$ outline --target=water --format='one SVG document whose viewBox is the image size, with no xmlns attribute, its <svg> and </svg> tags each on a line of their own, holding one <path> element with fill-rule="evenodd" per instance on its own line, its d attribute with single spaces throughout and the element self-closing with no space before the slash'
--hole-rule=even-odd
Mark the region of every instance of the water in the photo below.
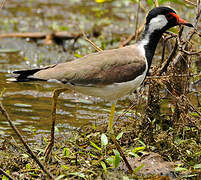
<svg viewBox="0 0 201 180">
<path fill-rule="evenodd" d="M 63 51 L 61 46 L 55 44 L 45 45 L 43 40 L 35 42 L 28 39 L 10 38 L 6 39 L 0 39 L 0 49 L 16 50 L 16 52 L 5 53 L 3 52 L 0 53 L 0 92 L 5 89 L 3 96 L 2 101 L 11 118 L 15 124 L 20 130 L 28 141 L 36 140 L 36 135 L 45 135 L 49 134 L 51 125 L 51 98 L 53 89 L 58 86 L 54 84 L 41 82 L 29 83 L 19 83 L 9 82 L 5 79 L 12 77 L 11 72 L 17 69 L 28 69 L 66 61 L 67 60 L 75 59 L 76 54 L 84 55 L 95 51 L 85 40 L 79 39 L 76 43 L 72 40 L 66 42 L 66 52 Z M 1 11 L 0 30 L 1 34 L 9 32 L 50 32 L 54 29 L 59 31 L 64 30 L 71 32 L 80 32 L 83 30 L 90 33 L 92 29 L 101 29 L 101 37 L 91 39 L 102 48 L 108 49 L 118 47 L 121 36 L 127 37 L 132 34 L 135 26 L 135 10 L 137 6 L 126 1 L 122 2 L 115 1 L 112 3 L 107 3 L 102 6 L 97 4 L 91 0 L 80 1 L 82 0 L 56 1 L 53 0 L 49 1 L 45 0 L 29 1 L 22 0 L 18 1 L 6 1 L 6 7 Z M 111 104 L 98 98 L 89 97 L 69 91 L 62 94 L 59 99 L 57 109 L 57 126 L 60 132 L 77 128 L 85 124 L 92 123 L 98 124 L 107 122 Z M 16 136 L 4 118 L 0 114 L 0 137 L 11 136 Z M 130 106 L 130 101 L 127 99 L 118 102 L 117 111 L 122 111 Z M 143 14 L 140 14 L 140 20 L 143 21 Z"/>
</svg>

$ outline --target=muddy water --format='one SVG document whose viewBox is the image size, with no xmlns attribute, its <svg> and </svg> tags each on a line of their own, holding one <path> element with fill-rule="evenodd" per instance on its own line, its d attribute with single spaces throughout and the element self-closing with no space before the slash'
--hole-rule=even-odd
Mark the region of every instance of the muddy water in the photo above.
<svg viewBox="0 0 201 180">
<path fill-rule="evenodd" d="M 11 118 L 17 127 L 22 131 L 24 136 L 30 141 L 34 141 L 37 134 L 44 135 L 49 134 L 51 123 L 51 98 L 53 89 L 58 85 L 45 83 L 18 83 L 8 82 L 6 79 L 12 76 L 11 71 L 18 69 L 27 69 L 65 61 L 75 59 L 74 53 L 82 55 L 95 51 L 83 39 L 79 40 L 73 47 L 73 41 L 67 41 L 65 47 L 67 52 L 63 52 L 62 47 L 54 44 L 45 46 L 43 41 L 32 42 L 26 39 L 13 39 L 1 39 L 0 48 L 9 51 L 13 50 L 17 52 L 4 53 L 0 53 L 0 92 L 5 90 L 2 101 Z M 114 5 L 113 11 L 116 11 L 116 13 L 109 18 L 106 17 L 109 11 L 90 0 L 85 2 L 81 1 L 28 1 L 20 1 L 9 1 L 1 12 L 0 29 L 1 33 L 14 32 L 51 32 L 52 29 L 59 30 L 67 30 L 71 32 L 79 32 L 83 30 L 87 32 L 97 25 L 95 20 L 98 18 L 101 21 L 99 13 L 105 12 L 100 16 L 104 17 L 102 24 L 107 27 L 110 26 L 109 31 L 106 27 L 103 34 L 108 36 L 108 40 L 112 39 L 113 34 L 120 34 L 125 30 L 130 33 L 133 31 L 133 24 L 129 25 L 130 18 L 128 18 L 128 14 L 121 10 L 117 12 L 119 4 Z M 59 104 L 57 110 L 57 127 L 60 132 L 76 128 L 88 123 L 99 123 L 106 122 L 110 108 L 110 103 L 97 98 L 88 97 L 68 91 L 60 96 Z M 0 137 L 15 135 L 8 124 L 0 114 Z M 117 109 L 122 110 L 122 106 L 118 104 Z M 126 25 L 127 27 L 118 28 L 122 24 Z M 111 24 L 112 19 L 116 19 L 115 23 Z M 127 13 L 132 10 L 124 8 Z M 106 5 L 111 10 L 111 6 Z M 134 12 L 130 15 L 134 16 Z M 100 44 L 100 41 L 95 42 Z"/>
<path fill-rule="evenodd" d="M 41 82 L 33 83 L 18 83 L 8 82 L 6 79 L 12 76 L 11 71 L 18 69 L 24 69 L 33 68 L 55 63 L 62 62 L 76 58 L 77 54 L 84 55 L 94 51 L 84 39 L 79 39 L 75 44 L 72 40 L 65 43 L 66 52 L 63 51 L 61 46 L 53 44 L 45 46 L 43 40 L 35 42 L 25 39 L 14 39 L 1 39 L 0 48 L 17 51 L 15 52 L 0 52 L 0 92 L 4 90 L 3 99 L 3 103 L 15 125 L 22 131 L 24 136 L 30 141 L 35 140 L 36 135 L 46 135 L 49 133 L 51 124 L 51 97 L 53 89 L 58 86 L 54 84 Z M 135 25 L 134 21 L 135 17 L 135 10 L 137 6 L 127 1 L 123 2 L 116 1 L 112 3 L 105 4 L 104 6 L 98 5 L 92 0 L 80 1 L 82 0 L 56 1 L 52 0 L 50 1 L 44 0 L 30 1 L 24 0 L 16 1 L 8 1 L 5 7 L 1 12 L 0 29 L 0 33 L 13 32 L 50 32 L 53 30 L 65 30 L 71 32 L 79 32 L 83 30 L 87 32 L 97 28 L 101 29 L 102 34 L 98 39 L 91 39 L 102 48 L 111 48 L 118 47 L 120 36 L 127 36 L 132 33 Z M 97 98 L 89 97 L 69 91 L 64 93 L 60 97 L 57 112 L 57 126 L 60 132 L 67 131 L 81 126 L 88 123 L 100 123 L 107 122 L 108 113 L 110 109 L 110 103 Z M 0 137 L 15 135 L 8 124 L 0 114 Z M 129 106 L 129 100 L 123 100 L 118 103 L 117 107 L 117 111 L 121 111 Z M 143 21 L 143 12 L 139 17 Z"/>
<path fill-rule="evenodd" d="M 55 84 L 41 82 L 27 83 L 21 83 L 9 82 L 5 80 L 11 76 L 7 69 L 20 69 L 20 61 L 18 65 L 18 61 L 23 59 L 16 53 L 11 54 L 1 54 L 0 59 L 1 62 L 0 67 L 0 77 L 1 91 L 5 89 L 2 102 L 9 113 L 16 126 L 23 131 L 23 134 L 29 137 L 29 141 L 37 134 L 46 134 L 49 132 L 51 123 L 51 98 L 53 89 L 60 86 Z M 77 127 L 81 126 L 88 123 L 99 123 L 107 121 L 107 116 L 110 106 L 110 104 L 100 99 L 96 98 L 89 97 L 69 91 L 62 94 L 60 97 L 57 110 L 57 126 L 60 131 L 67 130 Z M 0 131 L 2 136 L 14 135 L 13 132 L 7 122 L 3 120 L 1 115 L 0 127 Z M 118 105 L 118 109 L 121 107 Z"/>
</svg>

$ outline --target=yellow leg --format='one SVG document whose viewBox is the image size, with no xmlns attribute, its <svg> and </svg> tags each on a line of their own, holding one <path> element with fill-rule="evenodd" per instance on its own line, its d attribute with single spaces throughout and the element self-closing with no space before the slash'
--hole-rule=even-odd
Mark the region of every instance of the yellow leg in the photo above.
<svg viewBox="0 0 201 180">
<path fill-rule="evenodd" d="M 56 116 L 56 108 L 58 96 L 63 92 L 69 90 L 68 88 L 58 88 L 60 89 L 55 89 L 53 93 L 52 102 L 52 113 L 51 111 L 52 119 L 51 133 L 51 137 L 50 141 L 45 150 L 45 154 L 44 152 L 45 156 L 44 154 L 46 161 L 48 158 L 49 154 L 50 154 L 52 149 L 54 145 L 54 132 L 55 128 Z"/>
<path fill-rule="evenodd" d="M 111 128 L 113 128 L 113 124 L 115 111 L 115 103 L 112 103 L 111 109 L 109 122 L 108 125 L 108 132 L 113 133 L 113 129 Z"/>
</svg>

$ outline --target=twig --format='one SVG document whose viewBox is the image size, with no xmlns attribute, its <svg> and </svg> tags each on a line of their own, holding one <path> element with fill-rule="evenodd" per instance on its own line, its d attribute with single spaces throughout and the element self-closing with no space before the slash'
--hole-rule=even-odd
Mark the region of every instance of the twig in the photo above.
<svg viewBox="0 0 201 180">
<path fill-rule="evenodd" d="M 171 36 L 169 37 L 168 37 L 164 40 L 162 52 L 161 58 L 161 62 L 164 62 L 165 54 L 166 44 L 168 41 L 170 39 L 176 36 Z"/>
<path fill-rule="evenodd" d="M 155 5 L 155 7 L 159 7 L 159 5 L 158 0 L 152 0 Z"/>
<path fill-rule="evenodd" d="M 166 72 L 169 65 L 171 61 L 175 55 L 178 47 L 178 43 L 176 39 L 175 45 L 169 57 L 165 63 L 163 63 L 163 64 L 159 71 L 159 75 L 162 75 L 164 71 L 165 72 Z"/>
<path fill-rule="evenodd" d="M 197 30 L 197 28 L 196 30 L 199 20 L 199 19 L 201 15 L 200 4 L 200 0 L 197 0 L 196 18 L 195 19 L 194 27 L 193 31 L 189 32 L 188 35 L 187 39 L 184 44 L 182 48 L 182 49 L 186 50 L 188 46 L 188 41 L 189 43 L 192 38 L 195 33 L 196 35 Z M 179 62 L 185 58 L 185 57 L 182 51 L 180 51 L 180 52 L 176 57 L 173 62 L 174 66 L 175 65 Z"/>
<path fill-rule="evenodd" d="M 122 150 L 121 147 L 117 141 L 114 135 L 112 135 L 111 138 L 117 149 L 124 161 L 127 167 L 130 174 L 132 175 L 133 171 L 132 168 L 129 163 Z"/>
<path fill-rule="evenodd" d="M 163 75 L 159 76 L 153 76 L 155 75 L 151 76 L 147 76 L 146 79 L 160 79 L 164 78 L 177 77 L 191 77 L 201 75 L 199 74 L 179 74 L 177 75 L 173 74 L 175 75 L 171 75 L 165 76 L 166 75 L 162 76 Z"/>
<path fill-rule="evenodd" d="M 0 167 L 0 174 L 2 174 L 8 178 L 10 180 L 14 180 L 11 176 L 2 169 Z"/>
<path fill-rule="evenodd" d="M 4 5 L 5 7 L 6 0 L 3 0 L 0 5 L 0 9 L 3 9 Z"/>
<path fill-rule="evenodd" d="M 194 6 L 195 6 L 197 5 L 189 0 L 184 0 L 185 2 Z"/>
<path fill-rule="evenodd" d="M 98 52 L 102 51 L 104 51 L 100 48 L 94 43 L 89 39 L 87 37 L 85 33 L 83 31 L 82 33 L 83 35 L 86 41 L 87 41 L 91 44 L 94 49 L 98 51 Z"/>
<path fill-rule="evenodd" d="M 7 113 L 0 100 L 0 110 L 2 114 L 6 119 L 10 125 L 17 135 L 18 137 L 21 141 L 27 150 L 28 154 L 29 153 L 33 160 L 35 160 L 35 161 L 43 171 L 47 174 L 49 178 L 54 179 L 54 177 L 44 166 L 36 156 L 33 151 L 32 151 L 27 143 L 26 143 L 18 129 L 16 127 L 11 120 L 8 113 Z"/>
<path fill-rule="evenodd" d="M 196 52 L 192 52 L 184 50 L 185 49 L 180 49 L 180 51 L 188 55 L 197 55 L 201 53 L 201 50 Z"/>
<path fill-rule="evenodd" d="M 61 39 L 75 39 L 81 36 L 83 34 L 79 33 L 75 34 L 76 33 L 71 33 L 63 31 L 60 31 L 56 32 L 49 33 L 41 32 L 30 32 L 18 33 L 14 33 L 16 32 L 10 33 L 0 34 L 0 38 L 11 38 L 15 37 L 20 38 L 28 38 L 39 39 L 43 39 L 47 37 L 48 36 L 52 36 L 52 39 L 56 38 Z"/>
<path fill-rule="evenodd" d="M 170 95 L 176 99 L 177 103 L 179 103 L 183 105 L 186 104 L 185 106 L 197 113 L 197 114 L 201 117 L 201 113 L 193 106 L 187 97 L 187 96 L 182 95 L 178 97 L 179 96 L 176 96 L 171 92 L 167 89 L 167 91 Z M 198 124 L 197 126 L 195 122 L 192 122 L 194 121 L 190 118 L 189 117 L 190 122 L 195 125 L 195 127 L 200 131 L 201 129 Z M 199 120 L 200 122 L 201 120 L 201 118 Z"/>
<path fill-rule="evenodd" d="M 45 150 L 44 157 L 45 155 L 45 159 L 47 162 L 50 152 L 51 154 L 52 149 L 54 145 L 54 137 L 55 131 L 56 115 L 56 107 L 58 98 L 61 93 L 66 91 L 70 89 L 68 88 L 58 88 L 53 91 L 52 104 L 52 110 L 51 114 L 52 118 L 51 133 L 51 137 L 50 141 L 47 146 Z"/>
<path fill-rule="evenodd" d="M 162 75 L 163 72 L 166 72 L 169 65 L 171 61 L 175 55 L 178 47 L 178 44 L 180 41 L 181 36 L 183 31 L 183 27 L 182 26 L 179 32 L 178 37 L 179 38 L 176 38 L 175 46 L 174 47 L 169 57 L 165 63 L 164 63 L 159 71 L 159 75 Z"/>
<path fill-rule="evenodd" d="M 136 21 L 135 30 L 135 41 L 137 40 L 138 32 L 137 34 L 138 25 L 139 15 L 138 17 L 139 13 L 140 5 L 140 0 L 139 0 L 138 5 L 136 17 Z"/>
<path fill-rule="evenodd" d="M 145 18 L 143 23 L 142 23 L 137 31 L 137 33 L 135 33 L 135 32 L 131 35 L 123 42 L 118 46 L 121 47 L 128 45 L 131 40 L 135 39 L 136 34 L 137 36 L 143 31 L 145 23 Z"/>
<path fill-rule="evenodd" d="M 135 105 L 133 104 L 130 106 L 126 109 L 125 109 L 123 113 L 119 115 L 116 119 L 115 124 L 117 124 L 118 120 L 126 115 L 126 113 L 130 111 Z"/>
</svg>

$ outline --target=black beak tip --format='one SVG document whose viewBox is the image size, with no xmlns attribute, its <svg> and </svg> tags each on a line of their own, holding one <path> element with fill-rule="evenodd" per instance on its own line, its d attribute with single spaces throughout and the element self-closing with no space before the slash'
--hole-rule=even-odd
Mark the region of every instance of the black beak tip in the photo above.
<svg viewBox="0 0 201 180">
<path fill-rule="evenodd" d="M 190 23 L 186 23 L 185 26 L 191 27 L 195 27 Z"/>
</svg>

